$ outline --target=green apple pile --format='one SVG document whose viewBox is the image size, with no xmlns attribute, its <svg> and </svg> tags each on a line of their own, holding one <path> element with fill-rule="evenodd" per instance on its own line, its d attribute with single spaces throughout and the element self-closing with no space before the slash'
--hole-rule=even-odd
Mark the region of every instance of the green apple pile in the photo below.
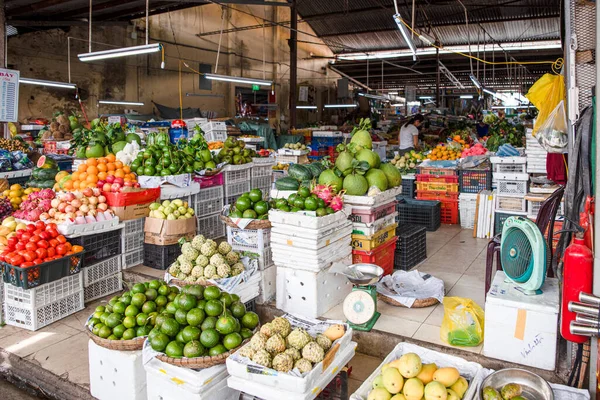
<svg viewBox="0 0 600 400">
<path fill-rule="evenodd" d="M 162 203 L 156 202 L 151 203 L 149 207 L 150 209 L 149 217 L 153 218 L 171 220 L 194 218 L 194 209 L 190 207 L 188 203 L 180 199 L 176 199 L 174 200 L 164 200 Z"/>
<path fill-rule="evenodd" d="M 172 358 L 191 358 L 218 355 L 239 347 L 244 340 L 252 337 L 253 331 L 259 324 L 259 319 L 256 313 L 248 311 L 237 295 L 223 292 L 216 286 L 189 285 L 182 288 L 181 293 L 165 306 L 164 310 L 156 316 L 154 327 L 148 334 L 148 340 L 153 350 L 163 353 Z"/>
<path fill-rule="evenodd" d="M 112 340 L 129 340 L 139 337 L 147 336 L 155 325 L 157 316 L 164 311 L 166 306 L 175 299 L 180 290 L 174 286 L 168 286 L 164 281 L 154 280 L 149 282 L 135 284 L 130 291 L 125 292 L 120 296 L 115 296 L 104 306 L 98 306 L 87 324 L 91 329 L 93 334 L 101 338 Z"/>
<path fill-rule="evenodd" d="M 407 353 L 395 360 L 382 366 L 380 375 L 375 378 L 372 384 L 373 388 L 368 395 L 368 400 L 461 400 L 466 392 L 469 385 L 466 379 L 460 375 L 459 371 L 453 367 L 438 368 L 435 363 L 423 364 L 421 359 L 416 353 Z"/>
<path fill-rule="evenodd" d="M 268 212 L 270 208 L 270 205 L 267 201 L 263 200 L 263 192 L 259 189 L 255 188 L 248 192 L 241 195 L 236 201 L 230 212 L 229 217 L 234 218 L 263 219 L 262 220 L 268 219 Z"/>
</svg>

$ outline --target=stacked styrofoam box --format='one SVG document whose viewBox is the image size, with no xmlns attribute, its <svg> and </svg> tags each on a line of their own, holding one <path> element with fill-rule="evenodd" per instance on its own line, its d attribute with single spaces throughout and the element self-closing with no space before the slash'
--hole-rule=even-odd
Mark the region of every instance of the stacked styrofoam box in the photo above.
<svg viewBox="0 0 600 400">
<path fill-rule="evenodd" d="M 328 273 L 333 263 L 337 261 L 351 263 L 351 243 L 352 223 L 348 220 L 349 208 L 346 209 L 323 217 L 317 217 L 295 213 L 290 213 L 277 210 L 269 210 L 269 219 L 272 225 L 271 234 L 271 245 L 274 262 L 277 268 L 276 275 L 276 303 L 278 308 L 286 312 L 316 318 L 322 315 L 335 306 L 341 303 L 352 288 L 346 277 L 338 273 Z"/>
<path fill-rule="evenodd" d="M 83 274 L 79 273 L 29 289 L 25 289 L 3 282 L 4 300 L 4 315 L 6 324 L 34 331 L 84 309 L 84 297 Z"/>
<path fill-rule="evenodd" d="M 227 387 L 227 378 L 228 376 L 226 366 L 222 364 L 203 369 L 197 370 L 179 367 L 162 362 L 155 358 L 145 364 L 144 368 L 146 372 L 147 390 L 147 400 L 154 400 L 237 400 L 240 395 L 240 391 Z"/>
<path fill-rule="evenodd" d="M 496 212 L 504 213 L 508 213 L 520 215 L 526 215 L 527 211 L 527 204 L 525 197 L 528 192 L 528 188 L 529 174 L 525 173 L 507 172 L 495 172 L 492 177 L 497 181 L 496 194 L 496 199 L 495 208 Z"/>
<path fill-rule="evenodd" d="M 526 129 L 526 148 L 525 152 L 527 156 L 527 173 L 546 173 L 546 164 L 547 152 L 542 147 L 537 140 L 532 134 L 532 129 Z"/>
<path fill-rule="evenodd" d="M 218 216 L 222 210 L 224 203 L 224 186 L 214 186 L 208 188 L 200 189 L 198 193 L 194 196 L 194 201 L 192 205 L 197 216 L 198 220 L 197 232 L 210 239 L 216 239 L 225 236 L 224 226 Z"/>
<path fill-rule="evenodd" d="M 227 371 L 230 376 L 226 381 L 229 387 L 264 400 L 304 400 L 315 399 L 319 394 L 337 375 L 340 369 L 344 367 L 355 355 L 357 343 L 352 341 L 352 329 L 346 324 L 346 332 L 341 338 L 334 341 L 333 346 L 326 355 L 324 360 L 314 365 L 311 371 L 300 376 L 280 372 L 252 363 L 246 358 L 236 353 L 226 359 Z M 340 321 L 325 321 L 313 320 L 285 314 L 284 318 L 290 320 L 293 329 L 298 326 L 306 329 L 313 336 L 318 332 L 322 332 L 329 326 Z"/>
<path fill-rule="evenodd" d="M 120 351 L 108 349 L 100 346 L 90 340 L 88 345 L 89 361 L 90 391 L 93 397 L 100 400 L 128 399 L 135 400 L 143 400 L 147 399 L 146 388 L 146 375 L 143 364 L 141 350 L 133 351 Z"/>
<path fill-rule="evenodd" d="M 131 220 L 124 221 L 125 226 L 122 232 L 122 269 L 126 269 L 143 263 L 144 253 L 143 245 L 144 243 L 144 235 L 143 231 L 145 218 L 140 218 Z"/>
<path fill-rule="evenodd" d="M 252 169 L 254 164 L 251 163 L 240 165 L 227 165 L 223 168 L 224 190 L 225 204 L 233 204 L 238 197 L 244 193 L 250 191 L 252 183 L 251 176 Z"/>
</svg>

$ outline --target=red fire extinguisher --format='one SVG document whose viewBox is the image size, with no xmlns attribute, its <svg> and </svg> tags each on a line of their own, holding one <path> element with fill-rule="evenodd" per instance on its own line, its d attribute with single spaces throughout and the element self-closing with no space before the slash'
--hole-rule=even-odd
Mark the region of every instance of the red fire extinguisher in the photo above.
<svg viewBox="0 0 600 400">
<path fill-rule="evenodd" d="M 585 343 L 589 338 L 585 336 L 570 334 L 570 323 L 575 320 L 575 313 L 568 310 L 568 304 L 572 301 L 579 301 L 579 292 L 591 293 L 592 289 L 593 269 L 593 254 L 589 247 L 586 246 L 583 232 L 579 232 L 575 236 L 572 243 L 566 249 L 563 256 L 564 269 L 563 272 L 563 282 L 561 312 L 561 321 L 560 328 L 562 337 L 569 341 L 577 343 Z"/>
</svg>

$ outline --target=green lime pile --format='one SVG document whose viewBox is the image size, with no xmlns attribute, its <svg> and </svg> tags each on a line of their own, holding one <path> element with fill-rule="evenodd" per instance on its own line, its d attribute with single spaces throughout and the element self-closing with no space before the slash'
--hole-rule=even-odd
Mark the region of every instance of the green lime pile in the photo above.
<svg viewBox="0 0 600 400">
<path fill-rule="evenodd" d="M 138 337 L 147 336 L 155 325 L 156 319 L 176 297 L 179 293 L 179 289 L 174 286 L 168 286 L 164 281 L 155 280 L 148 282 L 135 284 L 130 291 L 126 292 L 120 296 L 113 297 L 106 306 L 98 306 L 88 324 L 92 329 L 93 334 L 102 338 L 112 340 L 130 340 Z"/>
<path fill-rule="evenodd" d="M 289 212 L 296 212 L 305 210 L 308 211 L 315 211 L 317 216 L 319 217 L 335 213 L 334 209 L 327 206 L 326 202 L 315 194 L 312 194 L 309 188 L 303 186 L 298 189 L 297 193 L 291 194 L 287 199 L 283 198 L 271 200 L 271 206 L 279 210 Z"/>
<path fill-rule="evenodd" d="M 155 351 L 163 353 L 170 357 L 177 358 L 185 357 L 189 358 L 219 355 L 240 346 L 243 340 L 251 338 L 259 322 L 258 314 L 248 311 L 237 295 L 223 292 L 215 286 L 188 285 L 166 305 L 163 311 L 156 317 L 154 328 L 149 332 L 148 339 L 151 346 Z"/>
<path fill-rule="evenodd" d="M 229 217 L 233 218 L 237 218 L 260 219 L 264 220 L 268 219 L 268 212 L 271 207 L 269 203 L 263 199 L 263 192 L 259 189 L 252 189 L 251 191 L 243 194 L 239 197 L 230 211 Z"/>
</svg>

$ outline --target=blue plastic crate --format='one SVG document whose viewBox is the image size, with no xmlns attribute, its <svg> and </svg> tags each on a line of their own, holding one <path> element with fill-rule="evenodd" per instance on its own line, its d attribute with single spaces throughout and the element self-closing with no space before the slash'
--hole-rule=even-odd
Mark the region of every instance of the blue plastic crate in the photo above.
<svg viewBox="0 0 600 400">
<path fill-rule="evenodd" d="M 325 147 L 334 147 L 342 143 L 343 141 L 343 137 L 313 137 L 311 143 L 311 148 L 314 150 Z"/>
</svg>

